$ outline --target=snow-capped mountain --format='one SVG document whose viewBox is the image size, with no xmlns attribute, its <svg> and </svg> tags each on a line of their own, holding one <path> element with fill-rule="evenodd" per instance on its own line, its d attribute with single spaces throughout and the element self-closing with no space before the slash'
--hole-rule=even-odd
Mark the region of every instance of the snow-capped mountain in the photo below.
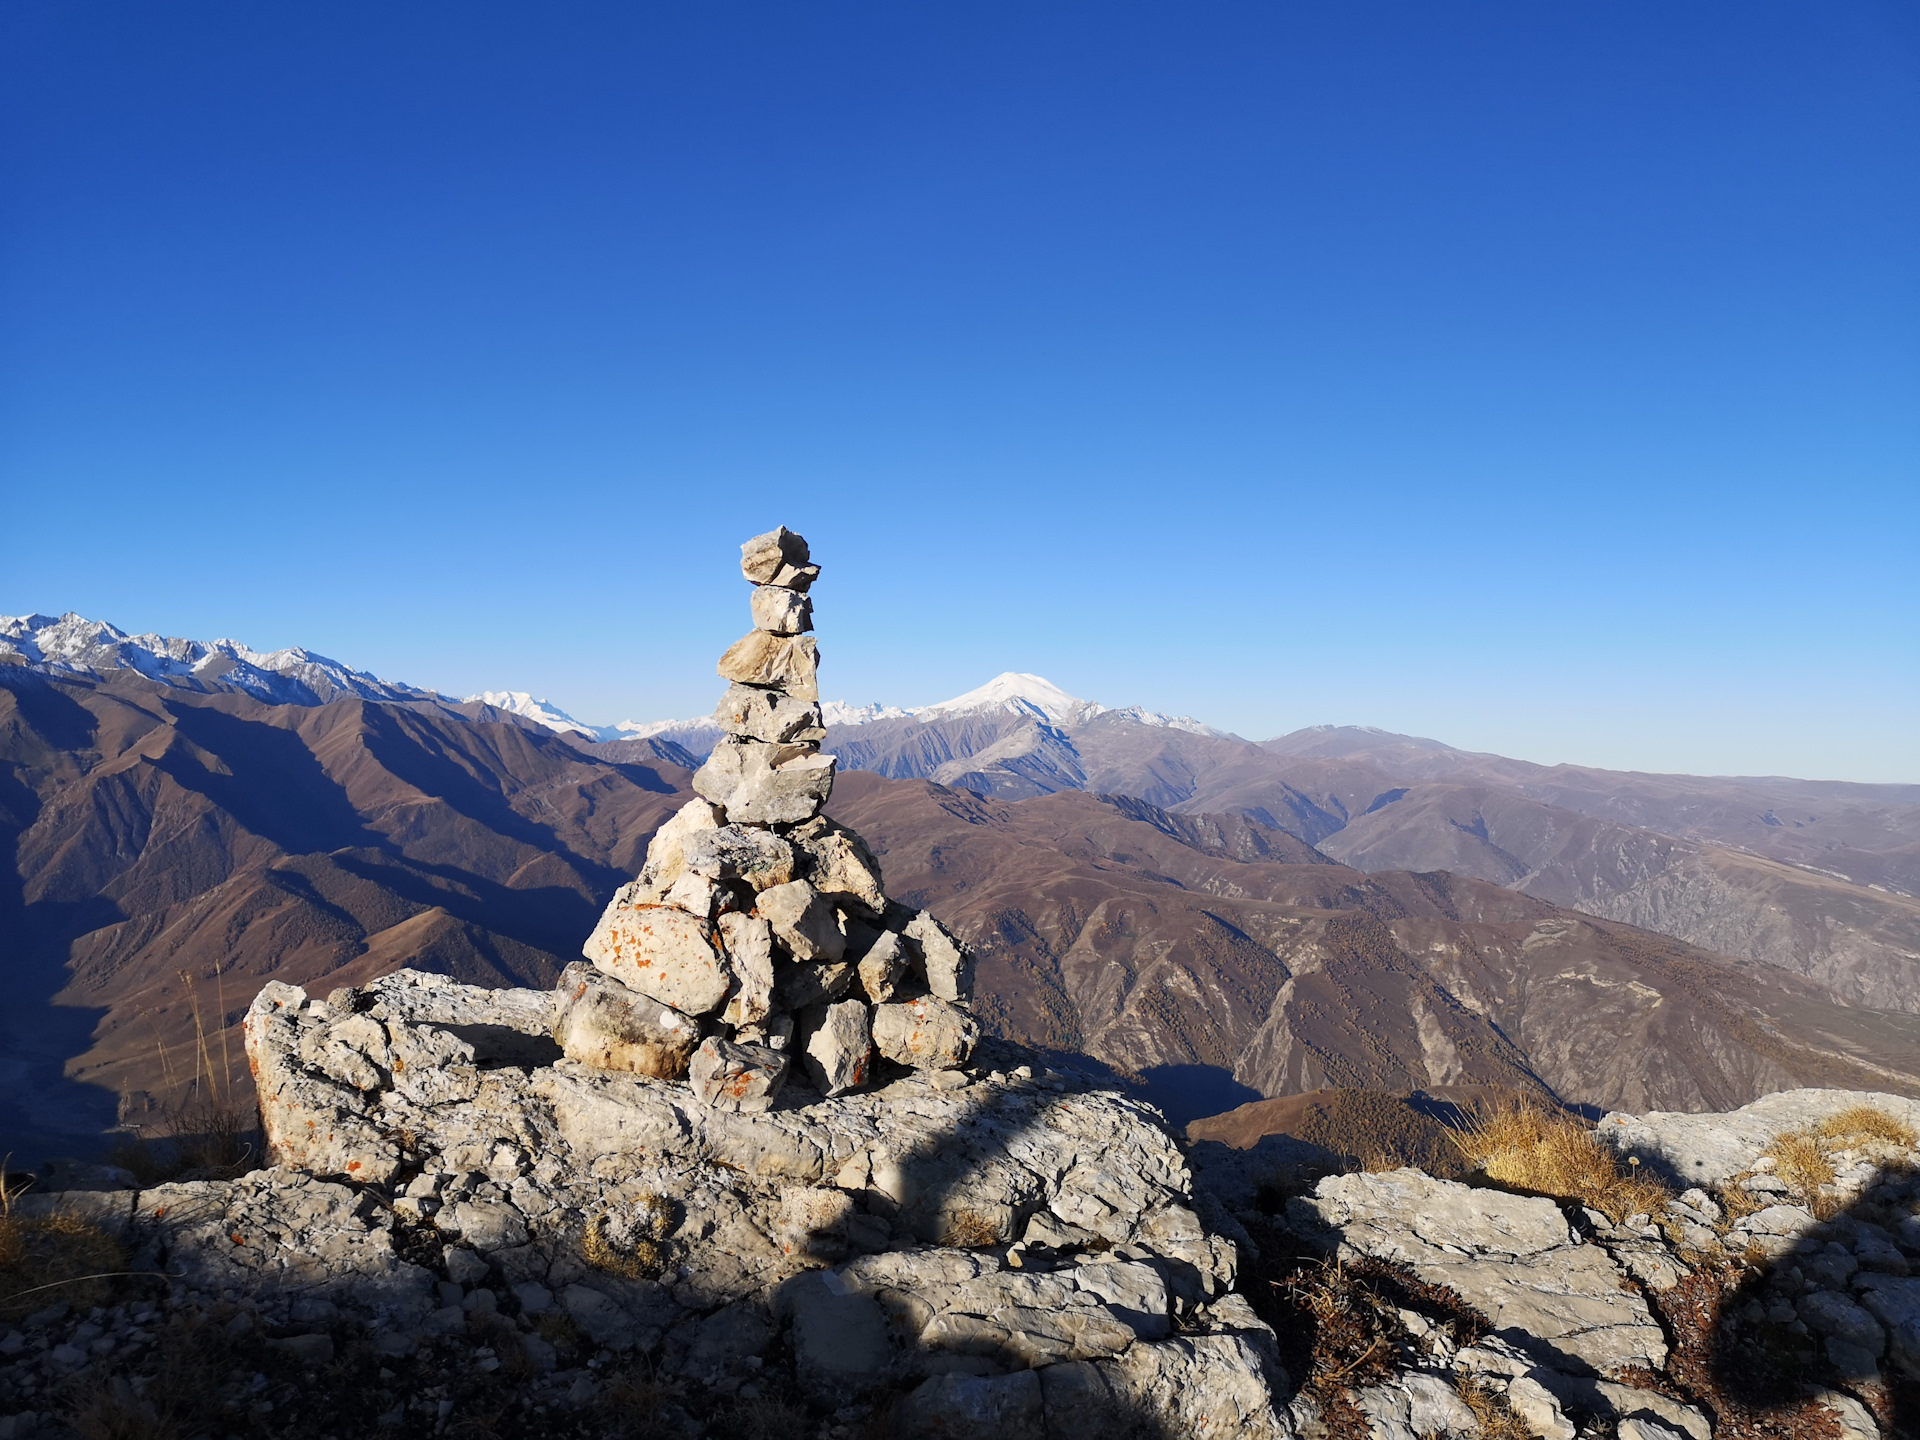
<svg viewBox="0 0 1920 1440">
<path fill-rule="evenodd" d="M 619 737 L 606 734 L 606 727 L 594 727 L 579 721 L 543 698 L 539 699 L 524 691 L 487 691 L 465 697 L 464 703 L 481 703 L 535 721 L 553 730 L 564 732 L 575 732 L 595 740 Z"/>
<path fill-rule="evenodd" d="M 149 633 L 129 634 L 112 625 L 70 612 L 63 615 L 0 616 L 0 664 L 24 664 L 54 672 L 99 673 L 126 668 L 158 681 L 188 680 L 238 689 L 270 703 L 315 705 L 346 695 L 369 699 L 454 703 L 453 696 L 386 680 L 297 646 L 263 653 L 230 638 L 204 642 Z M 1225 734 L 1186 717 L 1173 717 L 1135 707 L 1115 709 L 1071 695 L 1042 676 L 1008 671 L 961 695 L 925 706 L 904 708 L 879 702 L 857 705 L 831 700 L 822 702 L 823 719 L 831 727 L 855 727 L 899 719 L 933 723 L 970 715 L 1004 714 L 1028 717 L 1048 725 L 1078 725 L 1102 717 L 1214 736 Z M 657 739 L 685 745 L 702 756 L 720 735 L 710 716 L 643 722 L 628 720 L 603 726 L 583 722 L 548 700 L 525 691 L 489 690 L 464 697 L 463 702 L 491 706 L 561 733 L 572 733 L 590 741 Z"/>
<path fill-rule="evenodd" d="M 887 720 L 911 720 L 932 723 L 967 715 L 1002 713 L 1029 717 L 1049 725 L 1078 725 L 1102 716 L 1202 735 L 1221 736 L 1226 733 L 1187 717 L 1173 717 L 1136 706 L 1116 709 L 1076 697 L 1041 676 L 1019 672 L 1005 672 L 981 686 L 950 699 L 923 706 L 904 708 L 875 702 L 857 707 L 837 701 L 822 701 L 823 718 L 828 726 L 861 726 Z M 710 717 L 646 723 L 624 722 L 608 738 L 658 737 L 709 743 L 720 733 Z"/>
<path fill-rule="evenodd" d="M 448 698 L 413 686 L 389 682 L 298 646 L 261 653 L 232 638 L 203 642 L 149 633 L 130 635 L 112 625 L 69 612 L 57 618 L 45 615 L 0 616 L 0 663 L 25 664 L 53 672 L 96 673 L 126 668 L 159 680 L 191 679 L 235 688 L 273 704 L 321 704 L 344 695 L 381 700 L 444 700 Z"/>
</svg>

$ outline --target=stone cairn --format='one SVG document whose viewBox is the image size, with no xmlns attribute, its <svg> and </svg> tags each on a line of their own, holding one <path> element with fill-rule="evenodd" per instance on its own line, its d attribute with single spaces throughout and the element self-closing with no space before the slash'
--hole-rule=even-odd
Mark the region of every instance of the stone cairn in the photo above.
<svg viewBox="0 0 1920 1440">
<path fill-rule="evenodd" d="M 796 1059 L 821 1096 L 837 1096 L 867 1083 L 876 1054 L 922 1072 L 956 1070 L 966 1062 L 980 1034 L 969 1008 L 973 969 L 966 951 L 933 917 L 888 900 L 876 860 L 857 834 L 820 814 L 831 792 L 836 760 L 818 749 L 823 737 L 809 591 L 819 574 L 803 538 L 781 527 L 741 546 L 754 629 L 724 653 L 717 670 L 731 684 L 714 715 L 726 735 L 691 781 L 698 795 L 656 832 L 638 878 L 617 892 L 576 962 L 561 977 L 554 1035 L 568 1059 L 671 1081 L 688 1077 L 699 1099 L 717 1109 L 756 1113 L 769 1109 Z"/>
</svg>

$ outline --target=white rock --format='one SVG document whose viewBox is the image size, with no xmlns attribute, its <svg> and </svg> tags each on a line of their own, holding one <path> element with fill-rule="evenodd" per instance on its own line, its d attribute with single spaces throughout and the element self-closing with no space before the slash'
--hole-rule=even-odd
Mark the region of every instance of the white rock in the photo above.
<svg viewBox="0 0 1920 1440">
<path fill-rule="evenodd" d="M 1565 1368 L 1588 1366 L 1603 1374 L 1626 1364 L 1662 1368 L 1667 1354 L 1664 1336 L 1642 1298 L 1627 1287 L 1624 1273 L 1600 1247 L 1579 1242 L 1552 1201 L 1472 1188 L 1406 1169 L 1391 1172 L 1337 1176 L 1319 1181 L 1313 1195 L 1288 1201 L 1289 1227 L 1316 1246 L 1344 1254 L 1360 1254 L 1407 1265 L 1424 1280 L 1452 1288 L 1490 1320 L 1496 1331 L 1549 1365 Z"/>
<path fill-rule="evenodd" d="M 711 1109 L 747 1114 L 769 1111 L 785 1078 L 789 1062 L 783 1053 L 761 1046 L 736 1044 L 711 1036 L 696 1051 L 690 1066 L 690 1078 L 695 1095 Z"/>
<path fill-rule="evenodd" d="M 836 759 L 799 745 L 770 745 L 731 737 L 717 744 L 691 782 L 697 791 L 724 809 L 730 821 L 751 825 L 790 824 L 813 818 L 831 794 Z"/>
<path fill-rule="evenodd" d="M 812 635 L 778 636 L 756 629 L 730 646 L 718 663 L 718 672 L 722 678 L 741 684 L 781 690 L 788 695 L 806 701 L 818 701 L 818 646 Z"/>
<path fill-rule="evenodd" d="M 575 962 L 564 971 L 555 990 L 559 998 L 552 1035 L 566 1057 L 601 1069 L 632 1072 L 666 1080 L 683 1078 L 700 1037 L 698 1024 L 677 1009 L 627 987 L 587 963 Z"/>
<path fill-rule="evenodd" d="M 757 891 L 794 880 L 796 855 L 788 841 L 764 829 L 730 824 L 692 836 L 683 846 L 686 868 L 716 881 L 742 881 Z"/>
<path fill-rule="evenodd" d="M 736 684 L 731 685 L 714 712 L 714 721 L 728 733 L 769 743 L 816 742 L 824 738 L 825 732 L 818 703 L 796 698 L 777 691 Z"/>
<path fill-rule="evenodd" d="M 1532 1376 L 1521 1376 L 1510 1381 L 1506 1394 L 1508 1404 L 1541 1440 L 1575 1440 L 1576 1428 L 1565 1414 L 1556 1396 Z"/>
<path fill-rule="evenodd" d="M 806 859 L 805 878 L 836 905 L 869 916 L 879 916 L 887 905 L 879 864 L 858 834 L 822 815 L 792 829 L 788 837 Z"/>
<path fill-rule="evenodd" d="M 828 1005 L 809 1030 L 802 1057 L 808 1076 L 822 1096 L 836 1096 L 864 1085 L 869 1077 L 872 1051 L 867 1008 L 860 1000 L 847 1000 Z"/>
<path fill-rule="evenodd" d="M 722 1022 L 737 1027 L 758 1024 L 766 1019 L 771 1009 L 775 977 L 774 958 L 771 928 L 764 919 L 737 913 L 720 916 L 718 925 L 734 977 L 734 987 L 722 1013 Z"/>
<path fill-rule="evenodd" d="M 920 951 L 926 983 L 933 994 L 942 1000 L 955 1001 L 970 998 L 973 986 L 973 959 L 929 912 L 921 911 L 904 928 L 904 935 L 916 943 Z"/>
<path fill-rule="evenodd" d="M 869 1001 L 880 1004 L 891 1000 L 909 968 L 910 958 L 907 947 L 901 936 L 889 931 L 874 932 L 868 930 L 862 933 L 870 939 L 858 961 L 858 979 Z M 856 932 L 849 926 L 849 941 L 851 946 Z"/>
<path fill-rule="evenodd" d="M 752 538 L 741 545 L 741 569 L 744 576 L 756 584 L 766 584 L 786 566 L 802 567 L 809 564 L 810 556 L 805 539 L 782 526 Z"/>
<path fill-rule="evenodd" d="M 929 1379 L 903 1399 L 896 1408 L 895 1434 L 903 1440 L 1045 1440 L 1046 1432 L 1041 1380 L 1032 1370 L 1006 1375 L 945 1374 Z"/>
<path fill-rule="evenodd" d="M 720 1007 L 734 982 L 712 923 L 673 907 L 658 905 L 626 905 L 616 896 L 583 949 L 585 957 L 625 985 L 690 1015 L 704 1015 Z"/>
<path fill-rule="evenodd" d="M 725 819 L 715 805 L 704 799 L 695 799 L 680 808 L 652 837 L 640 873 L 629 889 L 628 903 L 659 903 L 685 870 L 684 845 L 696 834 L 717 828 Z"/>
<path fill-rule="evenodd" d="M 853 987 L 857 978 L 857 967 L 851 962 L 802 962 L 782 960 L 776 966 L 776 981 L 772 1003 L 777 1010 L 796 1012 L 842 999 Z"/>
<path fill-rule="evenodd" d="M 920 1070 L 948 1070 L 966 1063 L 979 1039 L 980 1028 L 972 1016 L 951 1003 L 927 995 L 911 1001 L 878 1005 L 873 1012 L 872 1035 L 875 1047 L 887 1058 Z"/>
<path fill-rule="evenodd" d="M 812 602 L 806 595 L 795 589 L 771 585 L 756 586 L 749 597 L 753 623 L 758 630 L 781 636 L 796 635 L 812 629 Z"/>
<path fill-rule="evenodd" d="M 833 907 L 808 881 L 800 880 L 770 887 L 762 891 L 756 899 L 756 913 L 771 926 L 773 934 L 796 959 L 803 961 L 839 961 L 845 952 L 846 934 Z"/>
</svg>

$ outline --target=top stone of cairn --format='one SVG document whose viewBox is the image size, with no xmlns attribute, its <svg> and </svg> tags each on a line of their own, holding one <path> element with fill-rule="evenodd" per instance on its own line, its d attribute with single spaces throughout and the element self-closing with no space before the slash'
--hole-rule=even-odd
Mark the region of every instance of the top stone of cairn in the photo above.
<svg viewBox="0 0 1920 1440">
<path fill-rule="evenodd" d="M 718 671 L 732 683 L 715 716 L 725 734 L 690 781 L 697 796 L 655 833 L 638 878 L 617 893 L 583 950 L 592 967 L 574 967 L 563 976 L 555 1035 L 567 1057 L 599 1069 L 628 1070 L 668 1081 L 688 1077 L 705 1104 L 737 1111 L 765 1110 L 795 1069 L 824 1097 L 869 1084 L 878 1061 L 928 1072 L 964 1067 L 981 1032 L 971 1013 L 972 957 L 932 916 L 887 899 L 877 861 L 860 837 L 820 813 L 831 794 L 836 760 L 819 750 L 826 733 L 819 707 L 810 587 L 819 574 L 804 539 L 783 526 L 742 545 L 742 572 L 755 586 L 749 601 L 755 628 L 725 652 Z"/>
<path fill-rule="evenodd" d="M 757 585 L 776 585 L 804 593 L 819 574 L 819 567 L 810 563 L 810 555 L 805 539 L 782 526 L 743 543 L 741 565 L 745 578 Z"/>
</svg>

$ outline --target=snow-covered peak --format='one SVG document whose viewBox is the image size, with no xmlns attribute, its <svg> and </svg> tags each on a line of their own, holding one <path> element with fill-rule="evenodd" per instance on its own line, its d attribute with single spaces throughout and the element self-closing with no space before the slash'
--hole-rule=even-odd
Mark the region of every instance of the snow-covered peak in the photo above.
<svg viewBox="0 0 1920 1440">
<path fill-rule="evenodd" d="M 548 728 L 563 732 L 576 732 L 595 740 L 610 738 L 605 727 L 593 727 L 579 721 L 546 700 L 533 698 L 528 691 L 488 691 L 465 698 L 465 703 L 481 703 L 534 721 Z"/>
<path fill-rule="evenodd" d="M 219 639 L 210 643 L 149 633 L 131 635 L 110 624 L 70 612 L 58 617 L 44 615 L 0 616 L 0 658 L 54 672 L 99 673 L 125 668 L 157 680 L 192 679 L 239 689 L 269 703 L 319 704 L 346 694 L 373 699 L 436 699 L 445 698 L 409 685 L 389 682 L 298 646 L 262 653 L 234 639 Z"/>
<path fill-rule="evenodd" d="M 878 720 L 908 718 L 912 712 L 896 707 L 875 702 L 861 706 L 854 706 L 838 701 L 822 701 L 821 706 L 823 720 L 826 725 L 858 726 Z"/>
<path fill-rule="evenodd" d="M 999 711 L 1025 712 L 1052 723 L 1076 723 L 1103 713 L 1106 707 L 1074 697 L 1041 676 L 1017 672 L 1005 672 L 977 688 L 949 700 L 917 708 L 908 712 L 916 718 L 929 719 L 955 714 Z"/>
<path fill-rule="evenodd" d="M 1166 728 L 1209 737 L 1222 738 L 1230 733 L 1185 716 L 1170 716 L 1160 712 L 1148 711 L 1138 706 L 1133 706 L 1107 710 L 1102 713 L 1112 719 L 1124 719 L 1151 727 Z"/>
</svg>

